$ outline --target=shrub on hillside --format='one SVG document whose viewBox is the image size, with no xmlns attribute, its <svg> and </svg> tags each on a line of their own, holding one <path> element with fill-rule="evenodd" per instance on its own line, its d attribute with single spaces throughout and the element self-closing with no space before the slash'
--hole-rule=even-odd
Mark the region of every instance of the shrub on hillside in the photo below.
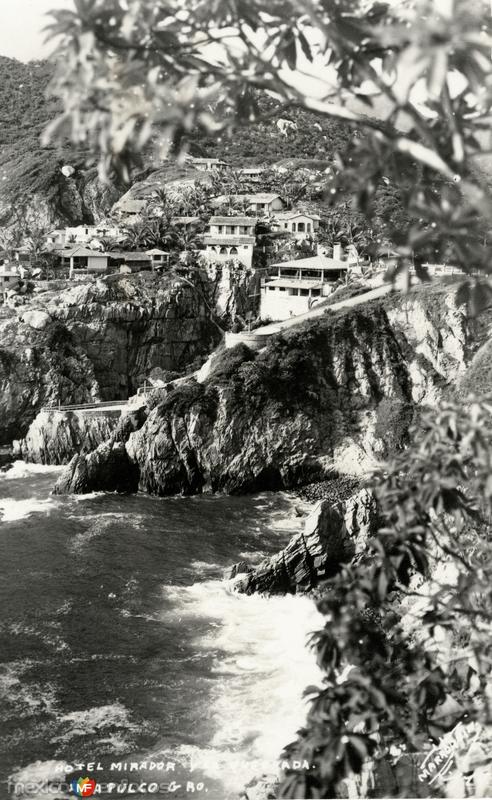
<svg viewBox="0 0 492 800">
<path fill-rule="evenodd" d="M 406 442 L 408 438 L 408 431 L 413 419 L 413 407 L 401 397 L 389 396 L 382 399 L 377 408 L 377 415 L 375 429 L 375 435 L 384 442 L 386 453 L 389 454 L 402 447 Z"/>
<path fill-rule="evenodd" d="M 210 375 L 208 380 L 215 383 L 225 381 L 231 378 L 233 374 L 237 373 L 239 366 L 246 362 L 254 360 L 255 356 L 254 352 L 243 343 L 240 343 L 234 347 L 222 350 L 214 360 Z"/>
</svg>

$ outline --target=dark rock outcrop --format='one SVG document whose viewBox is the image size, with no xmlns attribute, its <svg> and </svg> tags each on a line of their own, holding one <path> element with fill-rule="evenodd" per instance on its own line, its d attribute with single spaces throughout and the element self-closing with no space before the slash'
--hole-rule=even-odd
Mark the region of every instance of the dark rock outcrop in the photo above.
<svg viewBox="0 0 492 800">
<path fill-rule="evenodd" d="M 136 492 L 138 488 L 138 472 L 135 466 L 129 459 L 125 444 L 129 436 L 140 428 L 144 424 L 148 410 L 144 407 L 140 407 L 122 416 L 118 421 L 109 440 L 100 444 L 96 449 L 91 452 L 74 456 L 57 482 L 54 489 L 54 494 L 86 494 L 96 490 L 103 491 L 113 491 L 121 493 L 129 493 Z"/>
<path fill-rule="evenodd" d="M 124 443 L 120 442 L 102 444 L 94 451 L 87 456 L 75 456 L 68 466 L 64 474 L 55 485 L 54 494 L 79 493 L 89 493 L 93 491 L 116 491 L 120 493 L 132 493 L 136 491 L 138 486 L 138 474 L 134 466 L 128 458 Z"/>
<path fill-rule="evenodd" d="M 391 323 L 383 300 L 334 312 L 275 335 L 264 349 L 256 353 L 243 346 L 218 353 L 208 374 L 198 382 L 195 378 L 180 384 L 162 400 L 157 400 L 144 425 L 129 437 L 126 447 L 129 459 L 139 473 L 139 490 L 158 495 L 195 494 L 208 490 L 235 493 L 287 489 L 330 479 L 335 475 L 361 476 L 376 465 L 378 460 L 404 445 L 416 406 L 423 403 L 432 406 L 455 381 L 456 371 L 452 357 L 424 356 L 419 348 L 428 348 L 428 337 L 406 336 L 407 322 L 399 326 L 396 299 L 390 299 Z M 456 327 L 456 358 L 466 358 L 470 348 L 460 349 L 466 319 L 453 303 L 453 292 L 446 291 L 432 296 L 435 305 L 441 302 L 441 315 Z M 432 319 L 426 307 L 421 315 L 430 331 Z"/>
<path fill-rule="evenodd" d="M 341 564 L 346 562 L 363 550 L 368 537 L 374 530 L 376 522 L 376 504 L 373 496 L 368 490 L 364 489 L 344 503 L 333 506 L 325 500 L 319 502 L 306 521 L 304 531 L 293 537 L 284 550 L 263 562 L 245 574 L 245 566 L 241 564 L 233 566 L 228 577 L 234 578 L 236 591 L 247 594 L 262 593 L 269 595 L 311 591 L 322 581 L 336 574 Z"/>
</svg>

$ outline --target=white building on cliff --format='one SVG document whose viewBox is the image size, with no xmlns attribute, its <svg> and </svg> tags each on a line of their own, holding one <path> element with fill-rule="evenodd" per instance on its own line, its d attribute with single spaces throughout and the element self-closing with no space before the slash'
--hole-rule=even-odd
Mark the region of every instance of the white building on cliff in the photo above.
<svg viewBox="0 0 492 800">
<path fill-rule="evenodd" d="M 350 267 L 349 263 L 338 258 L 330 258 L 318 255 L 308 258 L 284 262 L 272 265 L 271 270 L 275 269 L 277 274 L 266 279 L 262 284 L 260 306 L 260 316 L 262 320 L 270 319 L 274 321 L 282 320 L 305 313 L 333 291 L 334 285 L 340 278 L 346 275 Z"/>
<path fill-rule="evenodd" d="M 255 242 L 255 236 L 256 218 L 244 216 L 213 216 L 210 220 L 203 238 L 207 260 L 223 262 L 236 259 L 246 267 L 251 269 Z"/>
</svg>

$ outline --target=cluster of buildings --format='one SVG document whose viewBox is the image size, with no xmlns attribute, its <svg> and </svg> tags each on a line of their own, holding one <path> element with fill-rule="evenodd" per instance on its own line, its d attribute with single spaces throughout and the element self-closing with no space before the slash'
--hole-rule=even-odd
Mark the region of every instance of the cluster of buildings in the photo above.
<svg viewBox="0 0 492 800">
<path fill-rule="evenodd" d="M 262 319 L 281 320 L 304 313 L 330 294 L 338 282 L 351 271 L 357 271 L 359 260 L 357 252 L 353 247 L 346 252 L 337 244 L 329 254 L 317 244 L 320 216 L 304 209 L 288 209 L 284 199 L 274 192 L 255 191 L 241 194 L 216 196 L 210 203 L 216 213 L 210 217 L 201 237 L 200 253 L 205 263 L 221 266 L 230 263 L 252 271 L 257 240 L 257 227 L 259 220 L 267 220 L 272 234 L 278 234 L 277 241 L 286 239 L 295 245 L 308 245 L 309 257 L 275 263 L 263 269 L 260 296 L 260 315 Z M 170 253 L 158 247 L 143 252 L 125 250 L 123 225 L 136 221 L 143 213 L 150 199 L 126 197 L 114 219 L 94 225 L 84 225 L 54 230 L 47 235 L 46 248 L 72 280 L 89 274 L 100 275 L 110 272 L 126 273 L 164 269 L 169 266 Z M 24 248 L 18 248 L 15 264 L 0 264 L 0 289 L 4 293 L 23 280 L 27 256 Z M 221 174 L 230 170 L 229 165 L 219 159 L 187 157 L 186 161 L 198 171 Z M 248 184 L 257 184 L 260 190 L 265 167 L 244 167 L 237 171 Z M 186 231 L 192 230 L 203 224 L 198 216 L 173 218 L 172 223 Z M 436 274 L 453 273 L 453 268 L 436 265 L 431 265 Z"/>
</svg>

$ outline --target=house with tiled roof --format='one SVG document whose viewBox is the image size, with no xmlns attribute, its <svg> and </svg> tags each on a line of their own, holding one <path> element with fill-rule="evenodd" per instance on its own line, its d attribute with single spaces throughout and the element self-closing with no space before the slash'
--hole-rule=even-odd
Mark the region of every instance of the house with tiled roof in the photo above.
<svg viewBox="0 0 492 800">
<path fill-rule="evenodd" d="M 60 258 L 62 267 L 69 266 L 69 273 L 70 277 L 76 276 L 77 272 L 83 271 L 84 273 L 103 274 L 108 271 L 109 256 L 105 253 L 87 248 L 82 245 L 77 245 L 57 252 L 58 257 Z"/>
<path fill-rule="evenodd" d="M 231 215 L 229 216 L 214 216 L 210 218 L 203 239 L 205 256 L 210 260 L 218 261 L 237 260 L 249 269 L 252 265 L 255 240 L 256 218 L 240 215 Z"/>
<path fill-rule="evenodd" d="M 341 259 L 341 253 L 337 250 L 336 257 L 332 258 L 318 255 L 307 258 L 282 262 L 271 265 L 270 272 L 271 276 L 262 283 L 260 306 L 260 315 L 262 319 L 281 320 L 304 313 L 331 293 L 336 282 L 345 275 L 350 268 L 350 263 Z"/>
<path fill-rule="evenodd" d="M 285 202 L 280 195 L 273 193 L 248 193 L 250 194 L 221 195 L 213 199 L 212 204 L 215 208 L 232 203 L 244 204 L 250 210 L 258 216 L 265 216 L 272 215 L 285 209 Z"/>
<path fill-rule="evenodd" d="M 230 168 L 227 163 L 217 158 L 212 158 L 187 156 L 185 160 L 192 167 L 201 171 L 211 172 L 214 171 L 224 171 Z"/>
<path fill-rule="evenodd" d="M 314 237 L 319 229 L 320 220 L 320 216 L 309 212 L 292 210 L 274 213 L 274 228 L 280 231 L 285 231 L 292 235 L 297 241 L 303 241 Z"/>
<path fill-rule="evenodd" d="M 239 176 L 245 181 L 248 181 L 252 183 L 260 183 L 267 168 L 263 167 L 253 166 L 255 167 L 244 167 L 239 169 L 238 172 Z"/>
</svg>

